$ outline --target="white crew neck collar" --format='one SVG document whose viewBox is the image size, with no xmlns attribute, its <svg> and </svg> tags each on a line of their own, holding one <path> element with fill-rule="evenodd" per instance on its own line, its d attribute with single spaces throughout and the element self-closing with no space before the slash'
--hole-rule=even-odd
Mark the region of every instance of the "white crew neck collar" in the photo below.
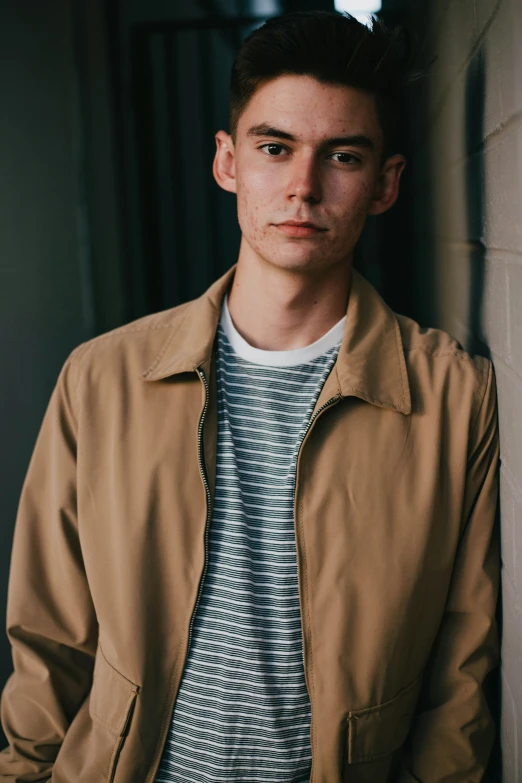
<svg viewBox="0 0 522 783">
<path fill-rule="evenodd" d="M 285 367 L 295 366 L 313 361 L 341 342 L 345 327 L 346 315 L 327 332 L 314 342 L 301 348 L 281 351 L 259 349 L 250 345 L 238 332 L 232 321 L 228 306 L 228 294 L 226 294 L 223 303 L 220 320 L 220 324 L 223 329 L 228 340 L 234 350 L 241 358 L 250 363 L 268 366 Z"/>
</svg>

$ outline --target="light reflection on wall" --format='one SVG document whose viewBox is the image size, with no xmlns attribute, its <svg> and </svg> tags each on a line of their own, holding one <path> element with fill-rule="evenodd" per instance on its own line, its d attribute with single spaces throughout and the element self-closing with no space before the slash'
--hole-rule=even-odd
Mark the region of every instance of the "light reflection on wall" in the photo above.
<svg viewBox="0 0 522 783">
<path fill-rule="evenodd" d="M 335 0 L 334 6 L 337 11 L 341 11 L 349 13 L 363 23 L 368 24 L 372 15 L 380 11 L 382 7 L 382 3 L 381 0 Z"/>
</svg>

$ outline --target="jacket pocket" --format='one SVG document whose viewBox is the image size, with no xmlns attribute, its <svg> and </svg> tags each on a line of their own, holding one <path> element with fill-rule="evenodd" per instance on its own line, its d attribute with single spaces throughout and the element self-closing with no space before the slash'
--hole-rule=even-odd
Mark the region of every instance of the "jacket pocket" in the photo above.
<svg viewBox="0 0 522 783">
<path fill-rule="evenodd" d="M 349 712 L 347 720 L 347 764 L 353 764 L 362 763 L 378 759 L 392 754 L 403 745 L 408 734 L 422 684 L 422 675 L 391 700 L 369 708 Z"/>
<path fill-rule="evenodd" d="M 92 687 L 89 702 L 89 712 L 96 731 L 96 750 L 103 762 L 105 779 L 110 783 L 114 780 L 118 760 L 128 729 L 139 690 L 139 686 L 127 679 L 108 662 L 99 645 L 95 660 Z"/>
</svg>

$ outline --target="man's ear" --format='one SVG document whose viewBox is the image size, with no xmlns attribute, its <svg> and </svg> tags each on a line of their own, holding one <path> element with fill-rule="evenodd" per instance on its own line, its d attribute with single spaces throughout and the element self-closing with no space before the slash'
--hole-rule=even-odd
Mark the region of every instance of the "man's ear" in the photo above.
<svg viewBox="0 0 522 783">
<path fill-rule="evenodd" d="M 377 215 L 386 211 L 394 204 L 398 197 L 399 193 L 399 184 L 401 175 L 406 165 L 406 161 L 403 155 L 397 154 L 386 159 L 383 164 L 377 183 L 376 189 L 367 214 Z"/>
<path fill-rule="evenodd" d="M 225 190 L 236 194 L 235 149 L 234 144 L 231 136 L 224 131 L 220 130 L 215 134 L 216 146 L 216 151 L 213 164 L 213 175 L 218 185 Z"/>
</svg>

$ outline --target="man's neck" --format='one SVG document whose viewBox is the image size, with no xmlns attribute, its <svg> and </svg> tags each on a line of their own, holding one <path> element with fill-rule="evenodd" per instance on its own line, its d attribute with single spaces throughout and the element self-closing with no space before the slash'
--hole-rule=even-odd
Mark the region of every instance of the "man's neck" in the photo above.
<svg viewBox="0 0 522 783">
<path fill-rule="evenodd" d="M 335 325 L 346 313 L 351 277 L 351 265 L 348 261 L 325 270 L 322 274 L 304 274 L 277 267 L 264 261 L 240 254 L 228 301 L 230 315 L 234 325 L 242 337 L 254 347 L 266 350 L 283 351 L 307 346 L 319 339 Z"/>
</svg>

